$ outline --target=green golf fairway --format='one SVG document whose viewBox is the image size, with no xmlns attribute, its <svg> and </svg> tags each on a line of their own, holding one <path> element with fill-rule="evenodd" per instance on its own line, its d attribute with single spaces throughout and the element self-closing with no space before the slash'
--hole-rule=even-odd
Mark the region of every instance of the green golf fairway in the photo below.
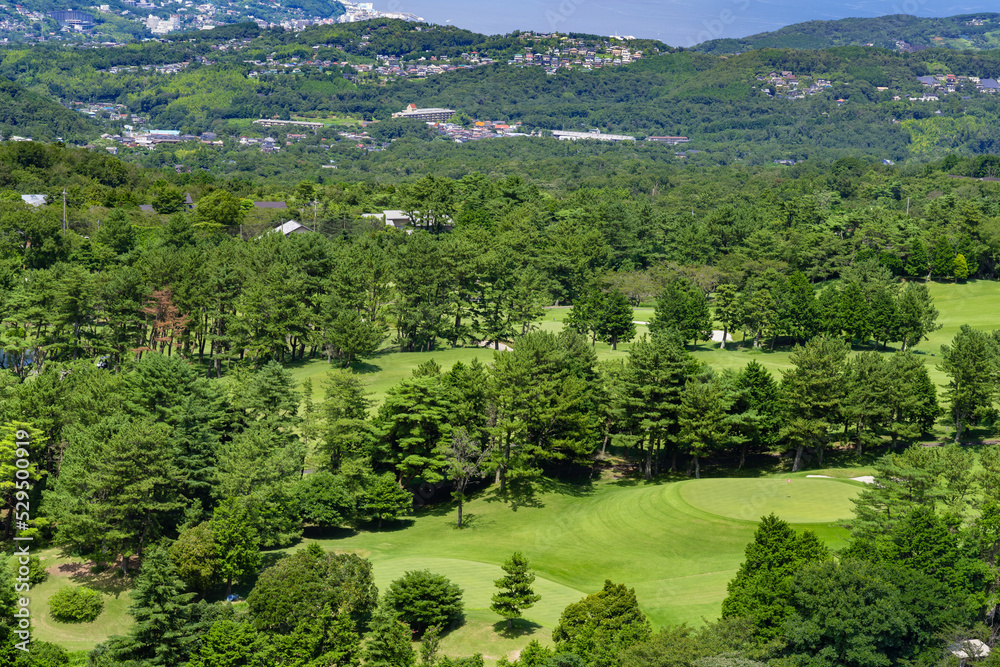
<svg viewBox="0 0 1000 667">
<path fill-rule="evenodd" d="M 392 581 L 401 577 L 406 571 L 427 569 L 433 572 L 443 574 L 463 590 L 463 598 L 466 610 L 488 610 L 496 588 L 491 585 L 493 581 L 505 575 L 498 565 L 465 560 L 433 558 L 399 558 L 381 562 L 375 570 L 376 585 L 383 592 Z M 542 599 L 524 613 L 524 618 L 544 626 L 554 627 L 566 606 L 581 599 L 587 592 L 568 587 L 537 575 L 532 588 Z M 499 622 L 495 614 L 492 621 Z"/>
<path fill-rule="evenodd" d="M 727 518 L 755 522 L 762 516 L 773 513 L 790 523 L 807 523 L 828 522 L 850 517 L 853 506 L 851 500 L 859 493 L 859 488 L 851 483 L 834 479 L 791 477 L 777 478 L 743 479 L 710 479 L 686 481 L 680 484 L 680 497 L 692 506 L 709 513 Z"/>
</svg>

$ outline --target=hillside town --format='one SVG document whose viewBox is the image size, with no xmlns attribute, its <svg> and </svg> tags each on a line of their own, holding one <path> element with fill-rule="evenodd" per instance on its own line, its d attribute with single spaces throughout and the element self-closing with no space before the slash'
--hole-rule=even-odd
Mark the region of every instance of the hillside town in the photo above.
<svg viewBox="0 0 1000 667">
<path fill-rule="evenodd" d="M 262 29 L 279 27 L 297 31 L 313 25 L 354 22 L 381 18 L 422 22 L 423 18 L 412 13 L 376 10 L 372 3 L 330 3 L 335 10 L 327 16 L 310 15 L 300 8 L 257 0 L 238 2 L 223 0 L 200 3 L 195 0 L 121 0 L 115 4 L 104 4 L 73 12 L 45 12 L 22 4 L 0 5 L 0 44 L 15 41 L 44 41 L 84 38 L 105 22 L 123 20 L 132 24 L 139 35 L 146 31 L 149 36 L 160 37 L 180 31 L 213 29 L 218 26 L 254 20 Z"/>
</svg>

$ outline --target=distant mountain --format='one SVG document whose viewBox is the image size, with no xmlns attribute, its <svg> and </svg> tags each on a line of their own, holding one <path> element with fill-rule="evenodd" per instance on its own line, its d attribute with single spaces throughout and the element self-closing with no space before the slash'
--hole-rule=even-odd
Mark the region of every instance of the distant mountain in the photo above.
<svg viewBox="0 0 1000 667">
<path fill-rule="evenodd" d="M 811 21 L 787 26 L 776 31 L 757 34 L 740 39 L 720 39 L 707 41 L 692 48 L 697 51 L 715 54 L 729 54 L 765 48 L 822 49 L 839 46 L 871 46 L 895 50 L 914 51 L 935 47 L 978 50 L 1000 48 L 1000 13 L 979 13 L 942 18 L 923 18 L 901 14 L 872 18 L 851 18 L 833 21 Z"/>
<path fill-rule="evenodd" d="M 30 91 L 20 85 L 0 76 L 0 133 L 4 139 L 9 139 L 12 135 L 50 141 L 60 137 L 69 143 L 83 143 L 96 136 L 99 132 L 96 126 L 78 113 L 67 109 L 52 100 Z"/>
</svg>

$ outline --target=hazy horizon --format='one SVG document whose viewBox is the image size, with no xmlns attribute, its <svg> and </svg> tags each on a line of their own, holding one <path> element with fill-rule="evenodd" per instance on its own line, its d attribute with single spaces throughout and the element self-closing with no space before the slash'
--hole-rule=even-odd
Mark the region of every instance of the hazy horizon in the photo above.
<svg viewBox="0 0 1000 667">
<path fill-rule="evenodd" d="M 449 24 L 487 34 L 507 33 L 516 30 L 579 32 L 604 35 L 617 34 L 657 39 L 673 46 L 690 46 L 710 39 L 743 37 L 810 20 L 832 20 L 852 17 L 869 18 L 893 14 L 908 14 L 925 17 L 941 17 L 980 12 L 997 12 L 1000 7 L 982 2 L 953 2 L 934 0 L 861 0 L 845 3 L 828 0 L 806 3 L 796 0 L 670 0 L 663 1 L 643 0 L 519 0 L 485 3 L 460 3 L 453 0 L 374 0 L 378 10 L 413 13 L 432 23 Z"/>
</svg>

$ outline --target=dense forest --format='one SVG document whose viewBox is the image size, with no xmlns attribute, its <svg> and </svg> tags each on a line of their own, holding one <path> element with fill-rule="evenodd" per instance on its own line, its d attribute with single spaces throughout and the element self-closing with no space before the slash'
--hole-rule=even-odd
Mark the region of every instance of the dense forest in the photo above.
<svg viewBox="0 0 1000 667">
<path fill-rule="evenodd" d="M 75 188 L 64 232 L 60 207 L 27 208 L 9 189 L 2 199 L 3 447 L 26 451 L 31 493 L 4 486 L 5 504 L 24 499 L 36 512 L 26 534 L 134 576 L 133 628 L 90 651 L 87 664 L 367 664 L 412 665 L 409 628 L 422 638 L 433 661 L 435 633 L 461 619 L 461 592 L 429 573 L 409 572 L 378 598 L 366 560 L 309 547 L 264 569 L 261 552 L 294 544 L 309 530 L 354 527 L 370 531 L 409 514 L 419 488 L 424 502 L 456 501 L 459 526 L 464 495 L 494 481 L 502 494 L 541 476 L 574 476 L 612 452 L 628 463 L 638 480 L 724 469 L 784 451 L 790 471 L 818 465 L 834 451 L 890 451 L 878 472 L 892 481 L 861 495 L 850 551 L 835 561 L 824 546 L 773 518 L 765 519 L 723 606 L 723 619 L 702 629 L 668 628 L 654 635 L 628 588 L 613 584 L 564 611 L 551 648 L 529 643 L 518 664 L 693 664 L 708 656 L 804 665 L 818 651 L 827 664 L 873 664 L 837 649 L 843 615 L 870 655 L 934 665 L 944 641 L 935 630 L 941 623 L 968 634 L 989 616 L 993 534 L 972 510 L 996 485 L 972 474 L 972 457 L 959 447 L 897 449 L 933 436 L 942 423 L 961 441 L 964 430 L 992 424 L 1000 344 L 994 335 L 964 326 L 941 356 L 950 384 L 940 396 L 915 349 L 940 325 L 924 281 L 995 277 L 998 202 L 995 182 L 952 178 L 934 169 L 990 169 L 985 160 L 951 161 L 915 175 L 850 158 L 813 171 L 735 168 L 675 172 L 672 185 L 649 195 L 612 187 L 548 193 L 518 177 L 434 177 L 398 186 L 299 183 L 293 190 L 265 192 L 303 206 L 322 200 L 325 233 L 273 234 L 241 204 L 251 183 L 182 182 L 85 150 L 16 142 L 2 147 L 8 182 Z M 434 351 L 481 343 L 514 346 L 491 361 L 440 367 L 430 358 L 373 404 L 352 368 L 387 345 L 403 351 Z M 712 370 L 690 352 L 718 326 L 743 334 L 743 345 L 791 348 L 791 369 L 777 379 L 753 361 L 740 371 Z M 400 207 L 417 228 L 411 235 L 344 213 L 350 205 Z M 286 365 L 324 359 L 332 369 L 320 391 L 297 385 Z M 222 603 L 196 602 L 208 589 L 251 588 L 244 614 Z M 536 330 L 544 305 L 572 304 L 562 332 Z M 625 359 L 598 363 L 593 341 L 632 343 Z M 870 608 L 847 602 L 830 612 L 834 589 L 881 601 Z M 648 335 L 636 337 L 633 307 L 654 302 Z M 88 600 L 72 598 L 58 613 L 87 615 Z M 890 609 L 895 615 L 870 628 L 858 620 Z M 731 198 L 718 199 L 719 175 L 734 185 Z M 151 217 L 134 209 L 145 198 L 161 213 Z M 19 527 L 9 511 L 2 527 L 9 539 Z M 606 642 L 587 638 L 611 619 Z M 182 186 L 195 192 L 194 210 L 185 208 Z M 707 200 L 703 212 L 684 210 L 698 196 Z M 935 544 L 931 561 L 912 555 Z"/>
</svg>

